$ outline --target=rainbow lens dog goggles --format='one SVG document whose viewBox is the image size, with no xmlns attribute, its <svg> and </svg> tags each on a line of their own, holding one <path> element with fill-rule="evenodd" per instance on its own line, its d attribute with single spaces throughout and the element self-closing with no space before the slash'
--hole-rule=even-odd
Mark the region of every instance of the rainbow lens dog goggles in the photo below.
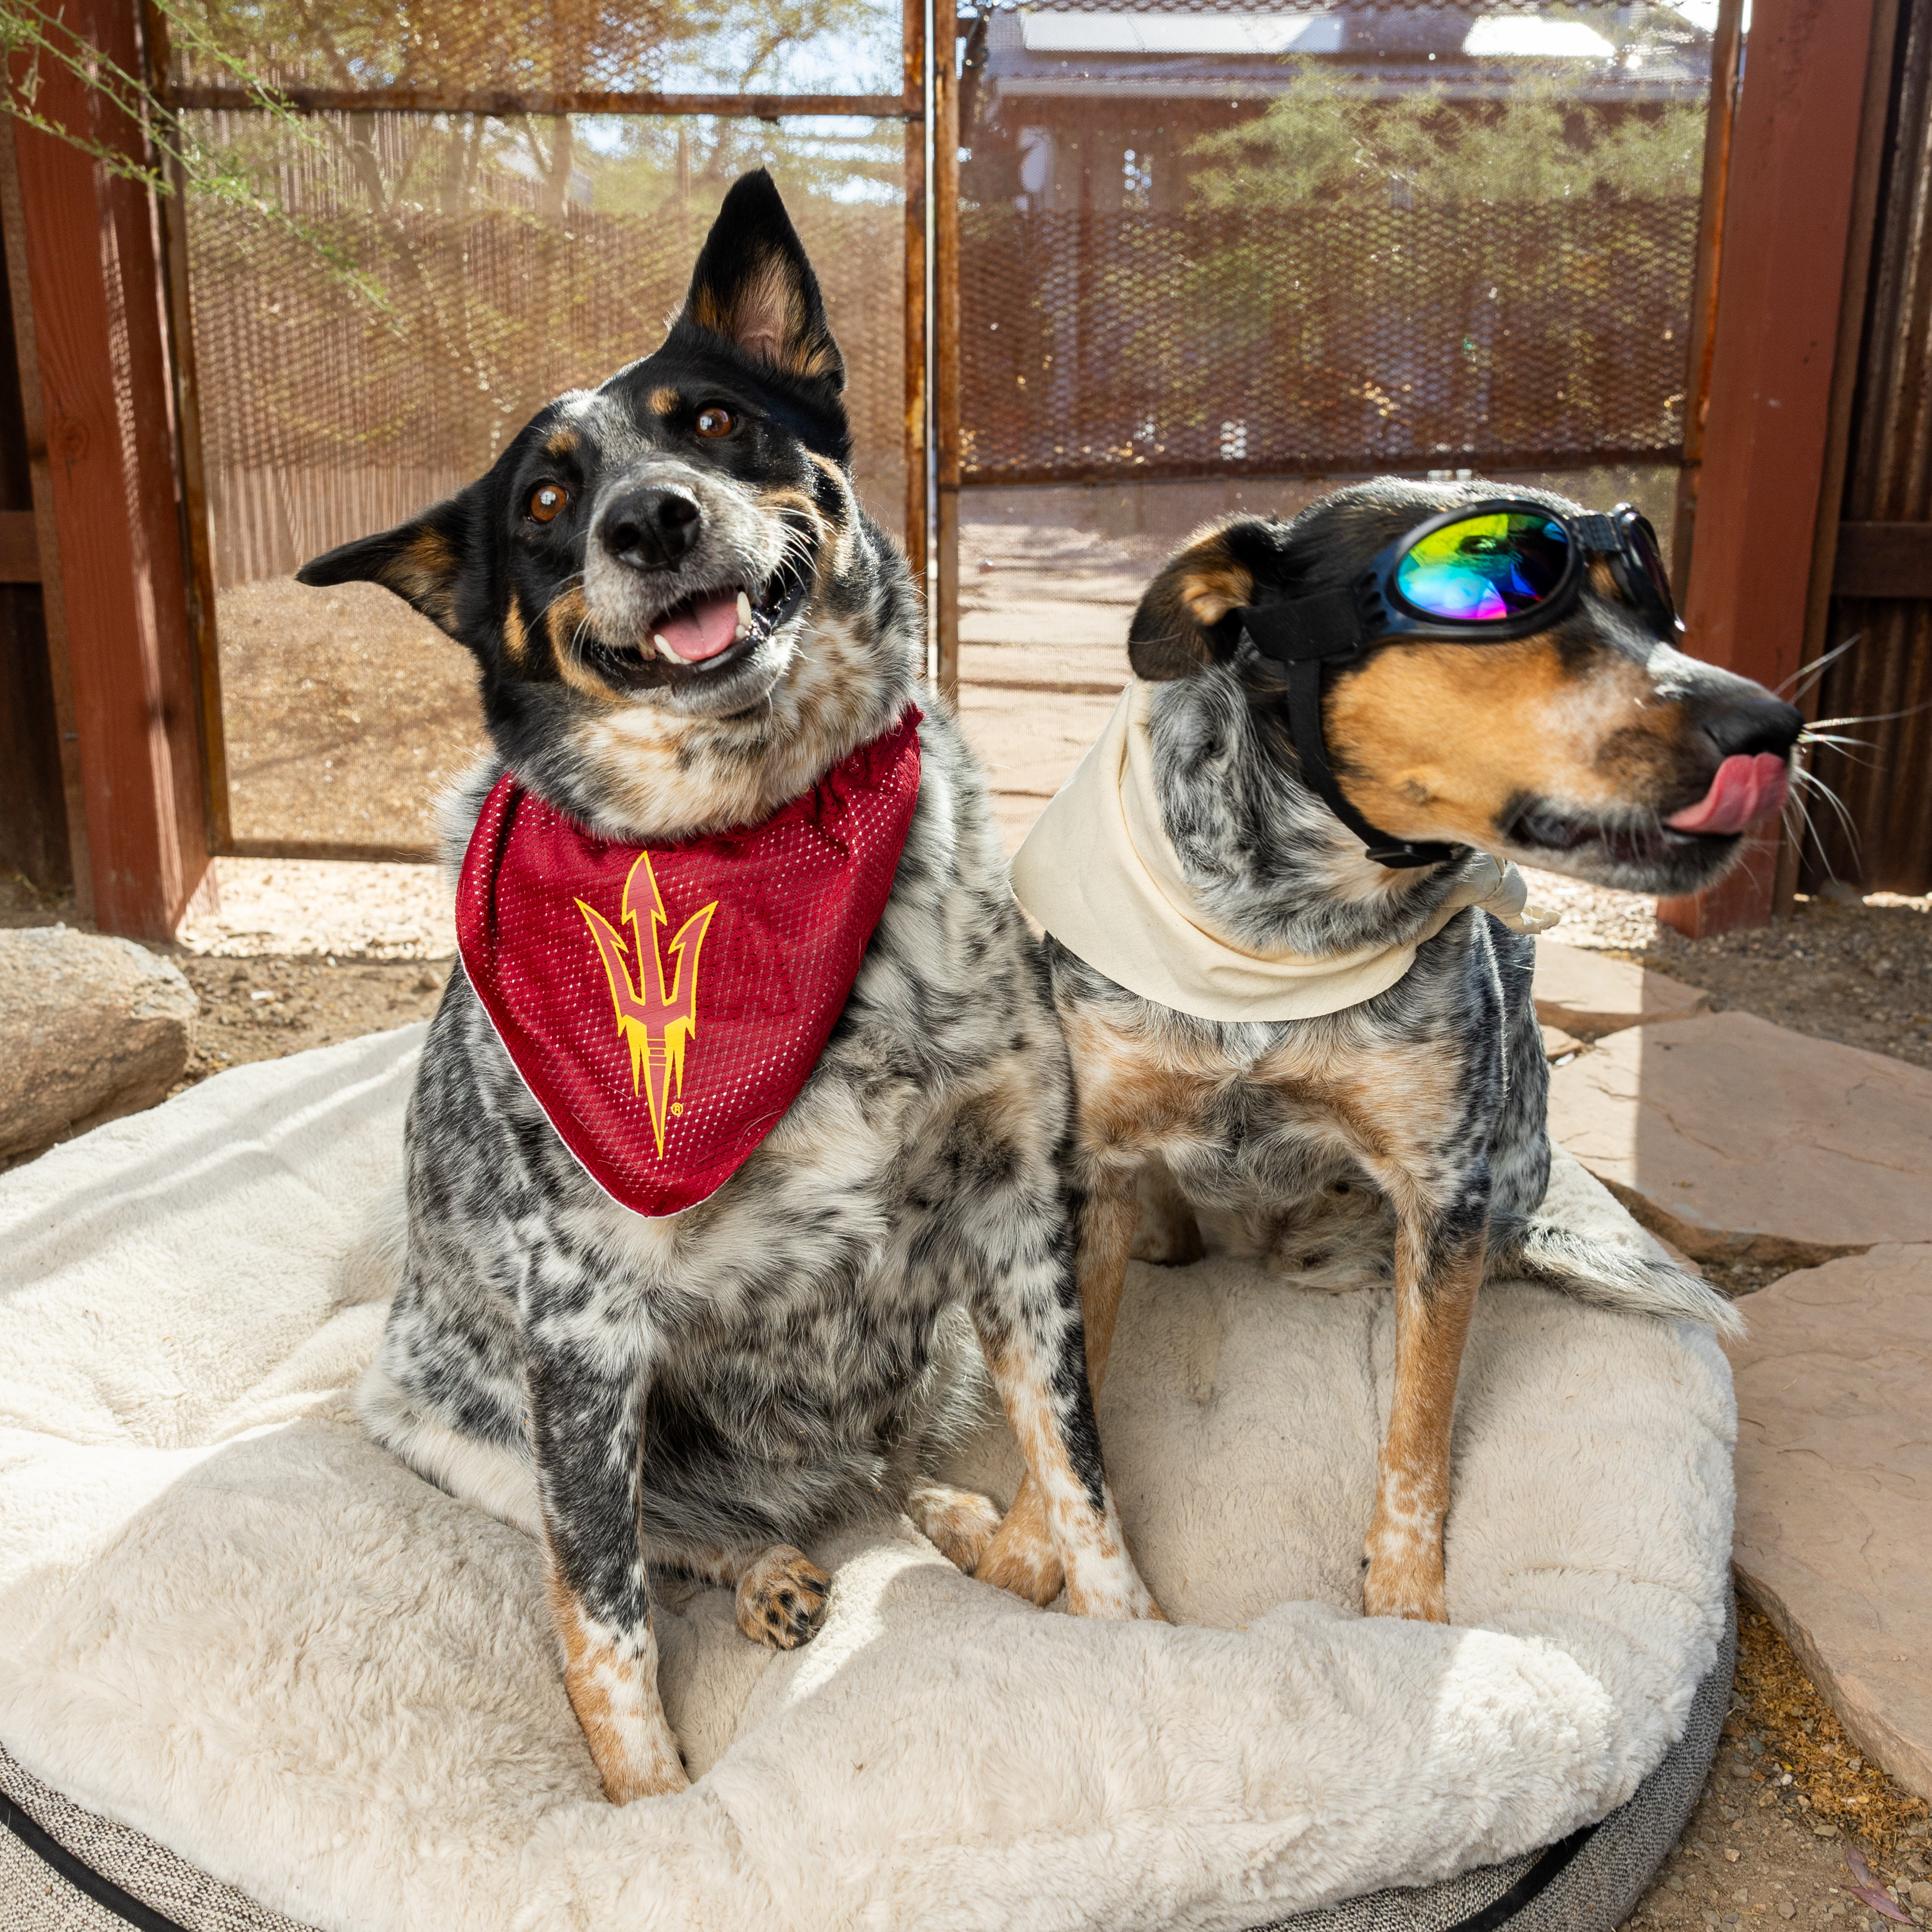
<svg viewBox="0 0 1932 1932">
<path fill-rule="evenodd" d="M 1245 608 L 1235 614 L 1258 651 L 1286 668 L 1289 724 L 1306 781 L 1366 845 L 1368 856 L 1394 868 L 1442 862 L 1454 855 L 1448 844 L 1400 839 L 1370 825 L 1346 800 L 1328 764 L 1322 724 L 1322 697 L 1328 668 L 1376 649 L 1408 641 L 1441 640 L 1477 645 L 1508 640 L 1544 629 L 1567 615 L 1582 596 L 1592 560 L 1604 563 L 1618 593 L 1660 641 L 1672 641 L 1682 631 L 1653 527 L 1632 506 L 1574 516 L 1528 500 L 1497 497 L 1460 506 L 1424 520 L 1384 550 L 1346 587 L 1281 603 Z"/>
</svg>

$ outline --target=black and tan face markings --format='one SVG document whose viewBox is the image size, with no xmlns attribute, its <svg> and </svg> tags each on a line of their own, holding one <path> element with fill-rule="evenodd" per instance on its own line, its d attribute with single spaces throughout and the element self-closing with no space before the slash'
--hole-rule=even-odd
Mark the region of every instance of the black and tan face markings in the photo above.
<svg viewBox="0 0 1932 1932">
<path fill-rule="evenodd" d="M 1526 792 L 1604 814 L 1652 806 L 1665 799 L 1686 756 L 1689 720 L 1682 707 L 1660 703 L 1642 662 L 1610 645 L 1579 648 L 1574 638 L 1541 632 L 1522 640 L 1474 648 L 1447 642 L 1412 644 L 1372 653 L 1331 682 L 1324 709 L 1329 755 L 1353 802 L 1373 823 L 1400 836 L 1448 838 L 1488 848 L 1504 838 L 1515 804 Z"/>
</svg>

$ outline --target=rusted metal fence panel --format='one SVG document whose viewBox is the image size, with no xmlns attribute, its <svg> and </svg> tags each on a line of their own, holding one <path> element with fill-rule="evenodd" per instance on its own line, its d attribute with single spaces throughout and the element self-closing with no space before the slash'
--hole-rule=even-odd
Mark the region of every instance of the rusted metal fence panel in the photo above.
<svg viewBox="0 0 1932 1932">
<path fill-rule="evenodd" d="M 202 200 L 190 210 L 188 261 L 217 588 L 286 575 L 317 550 L 399 520 L 481 473 L 536 409 L 563 388 L 593 384 L 655 346 L 681 299 L 703 227 L 702 214 L 604 212 L 578 204 L 547 210 L 536 187 L 498 171 L 448 208 L 441 191 L 463 160 L 464 133 L 389 116 L 326 151 L 302 147 L 277 159 L 282 195 L 301 230 L 231 201 Z M 794 210 L 848 356 L 860 489 L 884 519 L 896 524 L 904 496 L 900 207 L 802 196 Z M 399 192 L 405 157 L 426 138 L 441 154 L 418 162 L 417 195 Z"/>
<path fill-rule="evenodd" d="M 156 86 L 235 191 L 184 194 L 166 209 L 202 685 L 206 776 L 216 849 L 249 856 L 428 856 L 436 795 L 479 748 L 472 665 L 423 618 L 366 585 L 304 592 L 291 573 L 319 550 L 403 520 L 482 472 L 536 407 L 564 388 L 594 386 L 661 341 L 718 200 L 742 168 L 771 165 L 817 268 L 847 360 L 860 494 L 882 523 L 925 536 L 925 0 L 814 0 L 778 16 L 734 0 L 314 0 L 296 10 L 192 0 L 153 20 Z"/>
<path fill-rule="evenodd" d="M 1549 468 L 1674 458 L 1682 442 L 1684 376 L 1699 204 L 1693 196 L 1508 208 L 1482 203 L 1382 212 L 1313 207 L 1256 213 L 964 211 L 960 236 L 964 481 L 982 484 L 1446 467 Z"/>
</svg>

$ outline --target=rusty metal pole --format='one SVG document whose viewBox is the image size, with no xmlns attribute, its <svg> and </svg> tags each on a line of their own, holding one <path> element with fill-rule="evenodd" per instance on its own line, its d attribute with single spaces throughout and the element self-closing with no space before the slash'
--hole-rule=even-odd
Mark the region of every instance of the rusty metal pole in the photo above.
<svg viewBox="0 0 1932 1932">
<path fill-rule="evenodd" d="M 70 869 L 76 913 L 85 920 L 94 916 L 94 890 L 87 832 L 86 784 L 81 765 L 58 527 L 53 501 L 52 472 L 25 235 L 25 220 L 15 161 L 15 124 L 10 115 L 0 116 L 0 222 L 4 222 L 8 280 L 21 389 L 22 424 L 29 466 L 38 568 L 58 746 Z"/>
<path fill-rule="evenodd" d="M 1870 292 L 1880 184 L 1883 173 L 1900 10 L 1899 0 L 1875 0 L 1856 182 L 1834 361 L 1829 423 L 1815 530 L 1800 664 L 1809 666 L 1822 652 L 1837 564 L 1852 427 Z M 1788 918 L 1792 909 L 1803 854 L 1802 836 L 1788 829 L 1780 843 L 1771 908 L 1774 919 Z M 1808 718 L 1820 715 L 1816 681 L 1793 697 Z"/>
<path fill-rule="evenodd" d="M 904 546 L 911 572 L 923 601 L 926 584 L 929 506 L 926 312 L 928 188 L 926 154 L 928 128 L 926 100 L 928 0 L 903 0 L 903 81 L 906 115 L 904 142 L 904 447 L 905 469 Z"/>
<path fill-rule="evenodd" d="M 198 367 L 188 280 L 188 178 L 178 158 L 166 164 L 172 193 L 160 200 L 162 266 L 174 382 L 184 559 L 187 567 L 188 623 L 197 664 L 202 778 L 209 850 L 219 854 L 232 849 L 232 828 L 218 652 L 212 530 L 202 434 Z M 166 16 L 154 0 L 144 0 L 146 78 L 158 97 L 172 70 Z"/>
<path fill-rule="evenodd" d="M 959 677 L 958 599 L 960 452 L 959 260 L 959 127 L 956 29 L 951 0 L 938 0 L 934 29 L 934 436 L 937 492 L 936 683 L 946 700 L 957 705 Z"/>
<path fill-rule="evenodd" d="M 1710 84 L 1700 194 L 1699 231 L 1687 355 L 1684 430 L 1673 520 L 1672 559 L 1672 586 L 1680 605 L 1688 587 L 1710 388 L 1712 356 L 1729 160 L 1736 106 L 1743 0 L 1721 0 L 1712 39 Z"/>
</svg>

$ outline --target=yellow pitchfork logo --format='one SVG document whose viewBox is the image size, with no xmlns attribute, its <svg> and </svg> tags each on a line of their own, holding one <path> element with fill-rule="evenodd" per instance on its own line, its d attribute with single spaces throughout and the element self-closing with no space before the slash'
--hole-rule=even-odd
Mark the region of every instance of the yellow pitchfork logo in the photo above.
<svg viewBox="0 0 1932 1932">
<path fill-rule="evenodd" d="M 576 901 L 590 927 L 607 974 L 620 1034 L 628 1041 L 632 1062 L 634 1091 L 647 1094 L 658 1157 L 664 1156 L 668 1113 L 680 1112 L 684 1047 L 697 1031 L 696 988 L 700 947 L 718 902 L 714 902 L 688 918 L 669 942 L 668 950 L 676 958 L 675 970 L 668 991 L 657 928 L 669 923 L 647 854 L 640 851 L 626 880 L 620 913 L 632 932 L 638 978 L 633 985 L 625 941 L 609 921 L 581 899 Z M 649 896 L 651 943 L 648 945 L 633 900 L 640 871 Z"/>
</svg>

